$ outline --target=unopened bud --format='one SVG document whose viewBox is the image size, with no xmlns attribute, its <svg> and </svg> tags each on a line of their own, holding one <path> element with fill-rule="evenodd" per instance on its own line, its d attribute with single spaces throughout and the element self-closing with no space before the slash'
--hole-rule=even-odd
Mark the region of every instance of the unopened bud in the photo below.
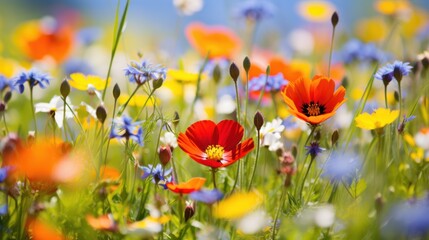
<svg viewBox="0 0 429 240">
<path fill-rule="evenodd" d="M 379 193 L 378 193 L 375 200 L 375 207 L 377 214 L 380 214 L 383 208 L 384 202 L 384 200 L 381 194 Z"/>
<path fill-rule="evenodd" d="M 70 91 L 70 85 L 67 80 L 63 80 L 63 81 L 60 86 L 60 92 L 63 97 L 64 98 L 65 98 L 69 95 Z"/>
<path fill-rule="evenodd" d="M 119 97 L 121 93 L 121 91 L 117 83 L 114 85 L 113 92 L 113 96 L 116 101 Z"/>
<path fill-rule="evenodd" d="M 193 215 L 194 217 L 195 211 L 195 206 L 194 202 L 188 202 L 187 201 L 186 206 L 184 213 L 184 219 L 186 223 Z"/>
<path fill-rule="evenodd" d="M 5 111 L 6 107 L 5 103 L 1 102 L 0 103 L 0 112 L 1 112 Z"/>
<path fill-rule="evenodd" d="M 399 82 L 401 82 L 403 75 L 400 68 L 398 67 L 394 67 L 393 75 L 395 79 Z"/>
<path fill-rule="evenodd" d="M 331 23 L 334 28 L 336 27 L 339 21 L 339 17 L 336 11 L 332 14 L 331 19 Z"/>
<path fill-rule="evenodd" d="M 243 61 L 243 66 L 246 72 L 249 72 L 251 65 L 250 59 L 246 56 Z"/>
<path fill-rule="evenodd" d="M 222 74 L 220 66 L 217 63 L 213 70 L 212 75 L 213 79 L 216 84 L 220 84 L 219 83 L 222 77 Z"/>
<path fill-rule="evenodd" d="M 160 161 L 163 166 L 166 166 L 169 162 L 171 160 L 172 154 L 170 146 L 164 146 L 160 147 L 158 154 Z"/>
<path fill-rule="evenodd" d="M 332 134 L 331 136 L 331 140 L 332 146 L 336 145 L 336 142 L 337 144 L 339 138 L 339 134 L 338 130 L 335 130 Z"/>
<path fill-rule="evenodd" d="M 153 80 L 153 86 L 154 90 L 160 88 L 162 85 L 164 80 L 162 78 L 158 78 L 160 79 Z"/>
<path fill-rule="evenodd" d="M 3 101 L 6 103 L 8 103 L 10 100 L 12 96 L 12 92 L 10 91 L 8 91 L 4 96 Z"/>
<path fill-rule="evenodd" d="M 267 76 L 270 75 L 271 69 L 272 68 L 268 65 L 266 69 L 266 74 Z"/>
<path fill-rule="evenodd" d="M 96 112 L 97 119 L 98 119 L 103 125 L 106 119 L 107 115 L 106 109 L 102 106 L 101 105 L 97 107 Z"/>
<path fill-rule="evenodd" d="M 297 157 L 298 149 L 296 145 L 294 144 L 291 148 L 291 152 L 295 159 Z"/>
<path fill-rule="evenodd" d="M 314 135 L 314 139 L 315 141 L 319 141 L 321 137 L 321 135 L 320 131 L 316 131 L 316 133 Z"/>
<path fill-rule="evenodd" d="M 177 111 L 176 112 L 175 110 L 174 115 L 172 122 L 175 127 L 177 127 L 177 126 L 180 121 L 180 117 Z"/>
<path fill-rule="evenodd" d="M 237 82 L 239 75 L 239 70 L 235 63 L 231 63 L 229 71 L 230 71 L 230 75 L 235 82 Z"/>
<path fill-rule="evenodd" d="M 254 124 L 258 132 L 259 132 L 259 131 L 263 125 L 264 123 L 264 119 L 262 115 L 259 111 L 257 111 L 254 117 Z"/>
<path fill-rule="evenodd" d="M 399 102 L 400 98 L 399 100 L 399 94 L 396 90 L 394 93 L 394 98 L 396 102 Z"/>
<path fill-rule="evenodd" d="M 424 69 L 425 69 L 425 70 L 429 68 L 429 59 L 426 57 L 424 57 L 421 61 L 422 64 Z"/>
</svg>

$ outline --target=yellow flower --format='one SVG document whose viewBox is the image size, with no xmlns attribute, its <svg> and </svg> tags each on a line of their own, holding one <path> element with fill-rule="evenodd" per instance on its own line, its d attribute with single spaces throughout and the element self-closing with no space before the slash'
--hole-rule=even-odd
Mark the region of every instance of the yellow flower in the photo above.
<svg viewBox="0 0 429 240">
<path fill-rule="evenodd" d="M 213 214 L 216 218 L 231 219 L 238 219 L 255 210 L 258 206 L 262 204 L 263 200 L 263 196 L 255 190 L 251 192 L 238 192 L 223 200 L 216 204 L 213 209 Z"/>
<path fill-rule="evenodd" d="M 419 31 L 427 24 L 427 15 L 425 11 L 414 9 L 407 19 L 401 22 L 400 28 L 402 35 L 400 36 L 403 36 L 407 38 L 414 38 L 418 32 Z"/>
<path fill-rule="evenodd" d="M 167 75 L 169 79 L 173 79 L 179 82 L 188 83 L 192 83 L 197 82 L 199 73 L 193 73 L 182 70 L 177 70 L 169 69 Z M 203 74 L 202 77 L 205 77 Z"/>
<path fill-rule="evenodd" d="M 317 22 L 321 22 L 328 21 L 332 15 L 335 10 L 335 7 L 331 3 L 326 1 L 315 0 L 313 1 L 303 1 L 299 3 L 298 7 L 298 11 L 300 15 L 304 18 L 309 21 Z"/>
<path fill-rule="evenodd" d="M 405 0 L 379 0 L 375 2 L 374 6 L 377 11 L 382 14 L 387 15 L 401 14 L 409 12 L 411 10 L 411 6 L 409 2 Z"/>
<path fill-rule="evenodd" d="M 11 78 L 18 72 L 19 68 L 19 64 L 13 60 L 0 57 L 0 74 L 1 74 L 7 78 Z"/>
<path fill-rule="evenodd" d="M 104 89 L 106 82 L 105 84 L 105 79 L 102 78 L 98 76 L 93 75 L 89 75 L 85 76 L 84 74 L 80 73 L 74 73 L 70 74 L 70 76 L 71 80 L 69 82 L 69 84 L 74 88 L 79 89 L 77 90 L 87 91 L 91 89 L 94 89 L 99 91 Z M 108 84 L 109 86 L 111 80 L 109 77 L 107 86 Z"/>
<path fill-rule="evenodd" d="M 142 107 L 146 101 L 148 97 L 144 95 L 140 94 L 135 94 L 131 99 L 128 104 L 130 106 L 138 107 Z M 118 103 L 121 105 L 125 104 L 125 103 L 129 98 L 130 96 L 126 94 L 122 94 L 118 99 Z M 154 97 L 150 97 L 153 99 L 150 99 L 147 101 L 146 106 L 153 106 L 154 101 L 155 101 L 159 103 L 159 99 L 155 99 Z"/>
<path fill-rule="evenodd" d="M 381 108 L 377 108 L 372 114 L 367 113 L 363 113 L 359 115 L 355 118 L 356 124 L 356 126 L 360 128 L 369 130 L 382 128 L 388 124 L 392 123 L 393 122 L 398 118 L 399 114 L 399 110 L 395 110 L 391 111 L 390 109 Z"/>
<path fill-rule="evenodd" d="M 380 18 L 368 18 L 370 19 L 366 19 L 359 22 L 358 23 L 356 27 L 357 35 L 362 41 L 367 42 L 375 42 L 384 40 L 387 34 L 388 30 L 388 28 L 385 22 Z"/>
</svg>

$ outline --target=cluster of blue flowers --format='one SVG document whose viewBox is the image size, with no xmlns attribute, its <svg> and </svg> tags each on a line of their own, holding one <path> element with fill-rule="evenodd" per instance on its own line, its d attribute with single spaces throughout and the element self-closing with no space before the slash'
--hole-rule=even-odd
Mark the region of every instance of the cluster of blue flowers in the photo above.
<svg viewBox="0 0 429 240">
<path fill-rule="evenodd" d="M 395 79 L 394 73 L 395 69 L 398 69 L 401 74 L 401 78 L 402 76 L 406 76 L 411 72 L 412 66 L 407 62 L 396 61 L 392 64 L 388 63 L 377 71 L 377 73 L 373 76 L 377 79 L 383 81 L 386 86 L 390 81 L 394 79 L 398 81 L 401 81 L 401 79 Z"/>
<path fill-rule="evenodd" d="M 141 63 L 133 61 L 131 63 L 128 67 L 124 69 L 126 77 L 127 75 L 128 77 L 130 82 L 135 83 L 139 85 L 143 84 L 148 81 L 160 79 L 165 79 L 166 77 L 166 68 L 164 68 L 159 65 L 153 65 L 148 62 L 149 61 L 143 60 Z"/>
<path fill-rule="evenodd" d="M 385 62 L 390 58 L 388 54 L 381 50 L 373 43 L 364 43 L 358 40 L 354 39 L 346 43 L 343 47 L 340 54 L 341 54 L 343 62 L 346 64 L 356 61 L 361 62 Z"/>
<path fill-rule="evenodd" d="M 262 20 L 273 16 L 275 11 L 275 7 L 270 1 L 262 0 L 251 0 L 241 3 L 237 8 L 235 15 L 238 17 L 243 18 L 254 21 L 260 21 Z"/>
<path fill-rule="evenodd" d="M 250 80 L 248 85 L 249 89 L 250 92 L 255 91 L 261 91 L 265 88 L 264 92 L 271 92 L 280 91 L 282 87 L 286 85 L 289 81 L 285 80 L 282 73 L 272 76 L 268 76 L 268 77 L 264 74 L 262 74 L 258 77 L 256 77 Z"/>
<path fill-rule="evenodd" d="M 141 125 L 140 127 L 138 126 L 142 123 L 140 122 L 133 122 L 131 118 L 127 116 L 122 116 L 122 117 L 114 120 L 113 126 L 112 130 L 110 134 L 110 138 L 124 138 L 127 140 L 131 139 L 135 142 L 137 143 L 141 146 L 143 146 L 143 131 Z M 135 133 L 134 133 L 136 128 L 138 128 L 137 132 Z"/>
<path fill-rule="evenodd" d="M 157 164 L 155 167 L 151 164 L 150 164 L 146 167 L 147 166 L 142 166 L 139 168 L 143 171 L 143 175 L 141 177 L 142 179 L 146 179 L 151 176 L 153 184 L 154 183 L 160 185 L 166 189 L 167 189 L 166 184 L 167 182 L 171 182 L 173 177 L 169 176 L 172 172 L 172 168 L 168 169 L 164 169 L 161 164 Z"/>
</svg>

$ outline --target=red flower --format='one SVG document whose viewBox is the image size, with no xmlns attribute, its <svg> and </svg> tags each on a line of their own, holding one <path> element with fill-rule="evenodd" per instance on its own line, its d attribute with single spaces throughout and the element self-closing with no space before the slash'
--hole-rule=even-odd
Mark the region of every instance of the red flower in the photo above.
<svg viewBox="0 0 429 240">
<path fill-rule="evenodd" d="M 192 159 L 201 164 L 214 168 L 225 167 L 230 165 L 246 155 L 248 153 L 254 148 L 254 143 L 252 137 L 240 143 L 244 134 L 244 129 L 240 124 L 232 120 L 223 120 L 216 125 L 215 123 L 209 120 L 203 120 L 194 123 L 187 129 L 185 134 L 180 133 L 178 137 L 178 143 L 181 149 L 187 153 Z"/>
<path fill-rule="evenodd" d="M 188 194 L 192 192 L 197 191 L 202 188 L 206 180 L 207 179 L 203 178 L 195 177 L 197 178 L 192 178 L 188 181 L 184 183 L 176 184 L 172 182 L 168 182 L 166 185 L 168 189 L 176 193 L 183 194 Z"/>
</svg>

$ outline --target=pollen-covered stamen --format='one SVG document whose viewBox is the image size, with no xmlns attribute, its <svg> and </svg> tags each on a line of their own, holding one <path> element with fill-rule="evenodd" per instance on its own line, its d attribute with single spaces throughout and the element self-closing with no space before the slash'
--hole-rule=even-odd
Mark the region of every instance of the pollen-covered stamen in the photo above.
<svg viewBox="0 0 429 240">
<path fill-rule="evenodd" d="M 224 149 L 222 146 L 218 145 L 210 145 L 206 148 L 205 153 L 207 154 L 207 158 L 210 160 L 219 161 L 223 159 Z"/>
<path fill-rule="evenodd" d="M 306 115 L 307 117 L 314 116 L 320 116 L 318 115 L 324 114 L 325 110 L 325 106 L 318 104 L 320 103 L 315 103 L 312 101 L 309 103 L 304 103 L 302 107 L 302 113 Z"/>
</svg>

